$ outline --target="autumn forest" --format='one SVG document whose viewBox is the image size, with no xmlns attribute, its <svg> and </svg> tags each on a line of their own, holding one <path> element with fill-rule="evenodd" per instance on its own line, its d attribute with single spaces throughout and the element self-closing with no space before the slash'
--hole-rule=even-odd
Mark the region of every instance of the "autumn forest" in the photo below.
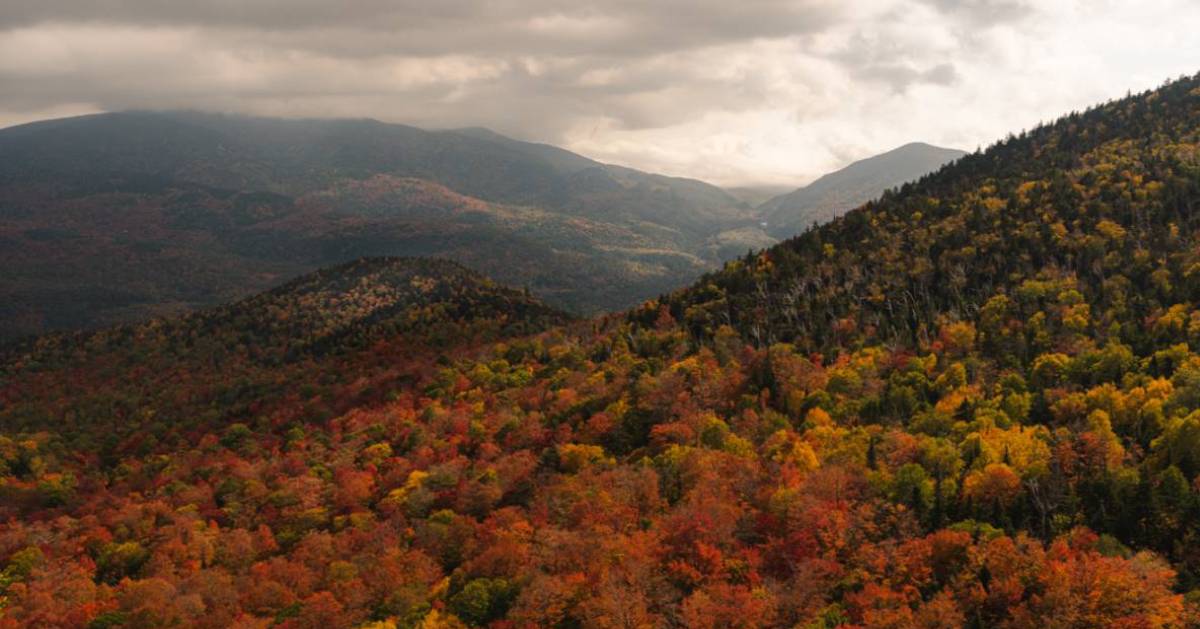
<svg viewBox="0 0 1200 629">
<path fill-rule="evenodd" d="M 627 309 L 587 317 L 548 304 L 526 286 L 506 286 L 454 261 L 408 256 L 364 257 L 304 274 L 251 297 L 116 325 L 24 337 L 0 346 L 0 627 L 563 628 L 691 627 L 1153 629 L 1200 624 L 1200 80 L 1197 74 L 1008 137 L 778 244 L 737 256 L 691 283 Z M 537 217 L 545 229 L 564 230 L 571 224 L 512 201 L 477 211 Z M 425 205 L 469 203 L 423 183 L 416 188 Z M 667 235 L 655 228 L 653 240 L 682 249 L 712 235 Z M 152 206 L 161 191 L 121 192 Z M 362 185 L 399 186 L 372 174 Z M 590 222 L 588 247 L 605 239 Z M 251 216 L 276 200 L 242 206 Z M 204 188 L 204 204 L 227 198 Z"/>
</svg>

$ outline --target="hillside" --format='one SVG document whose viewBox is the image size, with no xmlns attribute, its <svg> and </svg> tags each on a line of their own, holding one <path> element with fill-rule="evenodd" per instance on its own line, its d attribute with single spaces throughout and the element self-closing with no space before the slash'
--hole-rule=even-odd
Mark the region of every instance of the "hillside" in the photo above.
<svg viewBox="0 0 1200 629">
<path fill-rule="evenodd" d="M 225 189 L 270 192 L 292 196 L 323 189 L 345 179 L 361 179 L 380 173 L 428 180 L 487 201 L 561 209 L 575 204 L 597 213 L 581 193 L 598 194 L 600 203 L 609 199 L 599 193 L 641 195 L 670 194 L 669 179 L 633 171 L 631 190 L 624 190 L 604 174 L 610 167 L 554 147 L 516 141 L 484 130 L 431 131 L 366 119 L 282 119 L 188 112 L 142 112 L 132 111 L 50 120 L 0 130 L 0 181 L 104 185 L 110 177 L 142 176 Z M 718 188 L 681 180 L 689 190 L 702 189 L 696 210 L 718 214 L 739 204 Z"/>
<path fill-rule="evenodd" d="M 942 148 L 922 143 L 911 143 L 881 154 L 855 162 L 837 171 L 824 175 L 806 186 L 766 201 L 757 207 L 757 211 L 768 225 L 768 232 L 779 238 L 788 238 L 816 224 L 827 222 L 877 197 L 884 191 L 918 179 L 965 155 L 963 151 Z"/>
<path fill-rule="evenodd" d="M 0 425 L 5 431 L 74 429 L 103 440 L 106 450 L 163 446 L 185 435 L 235 421 L 260 421 L 267 412 L 295 404 L 286 414 L 316 417 L 381 394 L 365 383 L 373 379 L 396 378 L 403 369 L 426 364 L 441 354 L 496 339 L 525 335 L 570 321 L 571 317 L 522 292 L 502 287 L 454 263 L 435 259 L 397 258 L 365 258 L 303 276 L 265 293 L 228 305 L 177 317 L 83 333 L 61 333 L 7 348 L 0 371 Z M 319 401 L 323 393 L 299 392 L 294 384 L 317 372 L 329 375 L 314 391 L 354 384 L 346 399 Z M 319 399 L 313 404 L 303 401 L 315 395 Z"/>
<path fill-rule="evenodd" d="M 210 360 L 196 315 L 74 338 L 49 337 L 9 363 L 0 410 L 1 626 L 562 627 L 725 627 L 900 628 L 1189 627 L 1200 622 L 1200 370 L 1199 340 L 1200 75 L 1077 113 L 974 154 L 782 244 L 733 262 L 696 283 L 626 313 L 519 335 L 440 334 L 410 308 L 396 331 L 343 311 L 342 303 L 389 305 L 361 286 L 354 266 L 316 276 L 260 303 L 296 304 L 300 317 L 208 315 L 226 323 L 223 359 Z M 489 312 L 545 312 L 523 294 L 464 279 L 472 288 L 438 300 L 450 312 L 463 294 L 505 295 Z M 304 339 L 329 321 L 333 346 L 298 345 L 304 359 L 274 367 L 274 339 Z M 262 390 L 234 388 L 241 364 L 278 378 Z M 374 343 L 336 332 L 346 320 L 379 332 Z M 229 382 L 231 397 L 195 393 L 204 382 Z M 265 318 L 282 336 L 252 332 Z M 426 286 L 402 271 L 399 285 Z"/>
<path fill-rule="evenodd" d="M 269 288 L 299 274 L 366 255 L 413 255 L 452 258 L 507 284 L 527 287 L 556 305 L 582 313 L 621 308 L 689 281 L 722 261 L 718 249 L 705 243 L 712 235 L 748 221 L 750 208 L 714 186 L 605 165 L 554 147 L 525 143 L 480 130 L 430 131 L 367 120 L 285 120 L 179 112 L 125 112 L 48 121 L 0 130 L 0 260 L 8 271 L 0 282 L 0 341 L 38 332 L 122 323 L 223 303 Z"/>
</svg>

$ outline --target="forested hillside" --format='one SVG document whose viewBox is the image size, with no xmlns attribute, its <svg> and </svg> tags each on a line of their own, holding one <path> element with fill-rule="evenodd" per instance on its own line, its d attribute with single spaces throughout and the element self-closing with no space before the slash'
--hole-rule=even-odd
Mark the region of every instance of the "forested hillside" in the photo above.
<svg viewBox="0 0 1200 629">
<path fill-rule="evenodd" d="M 373 261 L 327 272 L 235 307 L 82 337 L 48 337 L 9 358 L 0 390 L 0 626 L 491 627 L 781 627 L 1166 628 L 1200 624 L 1200 357 L 1190 347 L 1200 342 L 1200 75 L 1082 112 L 1005 141 L 785 243 L 741 259 L 687 287 L 617 316 L 553 325 L 560 316 L 519 293 L 462 278 L 431 292 L 444 319 L 416 307 L 433 271 L 400 272 L 392 293 L 370 289 Z M 244 395 L 205 393 L 245 370 L 267 384 Z M 506 314 L 512 326 L 484 327 L 482 312 Z"/>
<path fill-rule="evenodd" d="M 6 431 L 68 431 L 81 451 L 111 457 L 127 452 L 162 452 L 232 421 L 265 422 L 272 411 L 291 421 L 321 421 L 356 404 L 377 400 L 386 391 L 376 390 L 373 380 L 414 378 L 448 353 L 500 338 L 525 335 L 571 321 L 571 317 L 521 292 L 500 286 L 450 261 L 410 258 L 362 259 L 301 277 L 271 291 L 236 303 L 180 317 L 90 332 L 55 334 L 6 348 L 0 374 L 0 421 Z"/>
</svg>

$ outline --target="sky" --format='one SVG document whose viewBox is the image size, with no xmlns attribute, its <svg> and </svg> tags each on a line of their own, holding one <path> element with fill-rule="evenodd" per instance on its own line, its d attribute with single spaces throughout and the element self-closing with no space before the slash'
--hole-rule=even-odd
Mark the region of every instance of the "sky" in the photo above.
<svg viewBox="0 0 1200 629">
<path fill-rule="evenodd" d="M 125 109 L 191 109 L 295 117 L 367 117 L 430 128 L 484 126 L 521 139 L 553 143 L 605 162 L 727 185 L 799 185 L 850 162 L 914 141 L 971 150 L 1060 115 L 1200 70 L 1200 0 L 496 0 L 4 0 L 0 5 L 0 127 L 46 118 Z"/>
</svg>

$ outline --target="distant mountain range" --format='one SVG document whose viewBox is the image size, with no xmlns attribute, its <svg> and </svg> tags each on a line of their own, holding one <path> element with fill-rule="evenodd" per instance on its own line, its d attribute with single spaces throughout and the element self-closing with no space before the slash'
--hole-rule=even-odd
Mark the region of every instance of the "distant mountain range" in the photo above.
<svg viewBox="0 0 1200 629">
<path fill-rule="evenodd" d="M 813 225 L 827 222 L 879 196 L 883 191 L 920 178 L 965 155 L 964 151 L 938 147 L 923 143 L 910 143 L 882 154 L 855 162 L 842 169 L 823 176 L 806 186 L 769 200 L 759 206 L 757 210 L 767 224 L 767 232 L 777 238 L 787 238 Z"/>
<path fill-rule="evenodd" d="M 714 234 L 753 220 L 753 208 L 712 185 L 605 165 L 554 147 L 520 142 L 479 129 L 434 132 L 369 120 L 286 120 L 192 113 L 125 112 L 48 121 L 0 130 L 0 262 L 8 271 L 0 286 L 0 337 L 129 321 L 233 300 L 311 270 L 366 255 L 438 256 L 454 259 L 510 285 L 525 286 L 557 305 L 582 313 L 625 306 L 676 287 L 720 262 L 719 252 L 707 242 Z"/>
<path fill-rule="evenodd" d="M 766 246 L 805 227 L 812 216 L 830 217 L 930 169 L 948 150 L 900 151 L 854 165 L 821 181 L 755 208 L 764 191 L 728 191 L 699 181 L 651 174 L 598 162 L 556 147 L 514 140 L 481 128 L 433 131 L 369 120 L 290 120 L 185 112 L 122 112 L 46 121 L 0 130 L 0 264 L 7 270 L 0 282 L 0 340 L 49 331 L 127 322 L 232 301 L 312 270 L 364 256 L 435 256 L 455 260 L 502 283 L 527 288 L 554 306 L 580 313 L 619 309 L 672 290 L 733 257 Z M 786 200 L 807 190 L 825 190 L 819 215 Z"/>
</svg>

